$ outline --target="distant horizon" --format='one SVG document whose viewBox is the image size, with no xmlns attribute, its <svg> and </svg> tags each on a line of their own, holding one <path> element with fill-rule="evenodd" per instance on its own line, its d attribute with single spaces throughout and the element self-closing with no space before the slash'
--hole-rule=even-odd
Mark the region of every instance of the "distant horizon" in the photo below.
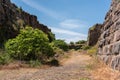
<svg viewBox="0 0 120 80">
<path fill-rule="evenodd" d="M 93 0 L 89 2 L 88 1 L 88 0 L 81 1 L 79 0 L 62 0 L 58 1 L 54 0 L 53 1 L 43 0 L 45 1 L 38 0 L 32 1 L 34 0 L 11 0 L 11 2 L 16 4 L 18 7 L 22 7 L 23 10 L 33 15 L 36 15 L 40 23 L 45 25 L 49 27 L 56 36 L 57 39 L 61 39 L 66 41 L 68 43 L 72 41 L 73 42 L 75 42 L 81 40 L 87 40 L 88 30 L 90 27 L 97 23 L 101 23 L 101 25 L 104 21 L 105 16 L 108 11 L 110 7 L 111 0 L 105 0 L 99 1 Z"/>
</svg>

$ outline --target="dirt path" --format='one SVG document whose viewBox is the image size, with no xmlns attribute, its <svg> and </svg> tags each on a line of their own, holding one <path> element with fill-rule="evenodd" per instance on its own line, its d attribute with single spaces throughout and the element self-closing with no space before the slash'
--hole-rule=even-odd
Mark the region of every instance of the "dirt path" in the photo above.
<svg viewBox="0 0 120 80">
<path fill-rule="evenodd" d="M 88 55 L 84 55 L 80 53 L 76 52 L 73 52 L 71 56 L 71 57 L 66 60 L 62 60 L 65 61 L 61 64 L 63 65 L 58 67 L 53 67 L 45 69 L 26 69 L 10 70 L 1 70 L 0 73 L 0 80 L 80 80 L 82 78 L 89 78 L 91 77 L 88 71 L 87 69 L 86 71 L 86 66 L 90 60 L 91 59 Z"/>
</svg>

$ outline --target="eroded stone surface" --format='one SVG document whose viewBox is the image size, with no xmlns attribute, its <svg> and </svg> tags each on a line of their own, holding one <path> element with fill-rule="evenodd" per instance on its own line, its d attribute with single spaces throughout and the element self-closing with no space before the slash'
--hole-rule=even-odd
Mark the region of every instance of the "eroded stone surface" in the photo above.
<svg viewBox="0 0 120 80">
<path fill-rule="evenodd" d="M 27 25 L 31 26 L 31 27 L 40 29 L 41 30 L 47 34 L 49 35 L 49 32 L 51 32 L 50 28 L 49 30 L 48 27 L 44 25 L 39 23 L 36 16 L 30 14 L 24 11 L 20 8 L 19 8 L 14 4 L 9 1 L 11 0 L 0 0 L 0 47 L 2 43 L 8 39 L 16 37 L 16 35 L 18 35 L 20 28 L 23 28 Z"/>
<path fill-rule="evenodd" d="M 105 18 L 105 21 L 104 21 L 102 29 L 101 29 L 103 33 L 101 35 L 99 41 L 99 47 L 98 54 L 99 56 L 103 61 L 114 69 L 120 70 L 120 1 L 118 0 L 112 0 L 112 3 L 110 9 Z"/>
<path fill-rule="evenodd" d="M 88 45 L 92 46 L 97 44 L 98 41 L 98 55 L 103 61 L 114 69 L 120 70 L 120 0 L 112 0 L 111 7 L 110 5 L 110 9 L 107 13 L 105 17 L 105 20 L 103 24 L 101 24 L 101 27 L 99 27 L 96 25 L 93 30 L 93 28 L 90 28 L 89 33 Z"/>
<path fill-rule="evenodd" d="M 94 46 L 98 41 L 99 38 L 101 34 L 102 29 L 101 31 L 102 25 L 103 24 L 95 24 L 94 26 L 89 29 L 88 36 L 88 40 L 87 44 L 90 46 Z"/>
</svg>

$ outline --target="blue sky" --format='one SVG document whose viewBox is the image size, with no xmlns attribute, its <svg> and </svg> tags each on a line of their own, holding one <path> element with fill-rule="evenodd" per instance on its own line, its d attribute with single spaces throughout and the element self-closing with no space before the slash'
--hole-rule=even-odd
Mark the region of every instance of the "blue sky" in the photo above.
<svg viewBox="0 0 120 80">
<path fill-rule="evenodd" d="M 31 14 L 36 15 L 38 18 L 39 22 L 48 26 L 56 36 L 57 39 L 63 39 L 67 42 L 73 41 L 84 40 L 82 39 L 86 40 L 87 38 L 88 33 L 88 29 L 92 26 L 97 23 L 103 23 L 104 19 L 104 18 L 106 14 L 109 9 L 111 1 L 112 0 L 10 0 L 18 6 L 23 8 L 22 9 L 30 13 Z"/>
</svg>

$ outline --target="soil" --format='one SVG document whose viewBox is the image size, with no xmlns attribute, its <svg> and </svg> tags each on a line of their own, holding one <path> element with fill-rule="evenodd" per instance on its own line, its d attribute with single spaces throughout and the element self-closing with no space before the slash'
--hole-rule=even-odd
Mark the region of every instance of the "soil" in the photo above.
<svg viewBox="0 0 120 80">
<path fill-rule="evenodd" d="M 90 56 L 85 54 L 85 52 L 71 51 L 73 52 L 69 52 L 65 54 L 69 56 L 65 56 L 62 60 L 61 58 L 60 64 L 61 62 L 61 66 L 55 67 L 56 66 L 42 68 L 38 69 L 40 68 L 20 68 L 10 69 L 12 68 L 8 69 L 1 69 L 0 72 L 0 80 L 120 80 L 120 72 L 113 70 L 110 68 L 100 63 L 95 63 L 95 67 L 94 65 L 90 65 L 92 61 L 93 63 L 94 61 L 94 59 Z M 90 71 L 88 68 L 92 67 L 93 67 Z"/>
<path fill-rule="evenodd" d="M 91 57 L 87 55 L 83 55 L 82 53 L 77 52 L 73 51 L 75 52 L 68 53 L 66 54 L 70 54 L 70 56 L 65 58 L 66 59 L 61 60 L 61 63 L 62 65 L 58 67 L 52 67 L 44 69 L 39 69 L 29 68 L 25 68 L 11 69 L 13 70 L 8 69 L 4 69 L 0 71 L 0 80 L 80 80 L 82 78 L 87 78 L 89 79 L 91 77 L 89 72 L 90 71 L 86 70 L 86 66 L 91 58 Z"/>
</svg>

